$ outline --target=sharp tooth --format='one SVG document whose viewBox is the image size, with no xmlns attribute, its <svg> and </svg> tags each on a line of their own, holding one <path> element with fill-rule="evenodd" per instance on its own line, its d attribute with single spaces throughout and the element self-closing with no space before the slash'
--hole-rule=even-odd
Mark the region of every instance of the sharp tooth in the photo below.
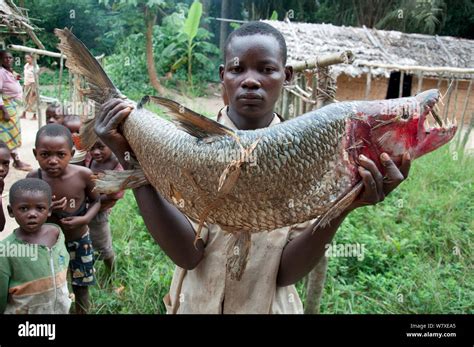
<svg viewBox="0 0 474 347">
<path fill-rule="evenodd" d="M 429 113 L 433 116 L 433 117 L 439 126 L 442 127 L 443 125 L 442 121 L 441 120 L 434 110 L 431 110 L 433 111 Z"/>
</svg>

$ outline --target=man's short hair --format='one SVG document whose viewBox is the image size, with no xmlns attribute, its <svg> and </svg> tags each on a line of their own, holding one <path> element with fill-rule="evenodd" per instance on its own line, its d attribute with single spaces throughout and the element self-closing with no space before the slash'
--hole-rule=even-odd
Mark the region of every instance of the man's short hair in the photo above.
<svg viewBox="0 0 474 347">
<path fill-rule="evenodd" d="M 14 204 L 17 200 L 20 194 L 24 192 L 37 192 L 45 194 L 47 196 L 49 205 L 51 204 L 51 200 L 52 192 L 49 184 L 42 180 L 37 178 L 26 178 L 18 181 L 13 184 L 10 189 L 9 193 L 9 197 L 10 205 Z"/>
<path fill-rule="evenodd" d="M 280 53 L 283 65 L 286 65 L 287 57 L 287 49 L 286 42 L 283 35 L 279 30 L 268 24 L 260 21 L 255 21 L 246 23 L 231 33 L 226 40 L 224 48 L 224 51 L 226 51 L 229 44 L 233 37 L 241 37 L 255 35 L 266 35 L 273 36 L 277 41 L 280 47 Z"/>
<path fill-rule="evenodd" d="M 64 137 L 67 141 L 71 149 L 73 148 L 73 142 L 71 133 L 68 128 L 62 125 L 56 124 L 47 124 L 39 129 L 36 135 L 35 146 L 36 147 L 38 146 L 39 140 L 40 138 L 45 136 L 54 137 Z"/>
</svg>

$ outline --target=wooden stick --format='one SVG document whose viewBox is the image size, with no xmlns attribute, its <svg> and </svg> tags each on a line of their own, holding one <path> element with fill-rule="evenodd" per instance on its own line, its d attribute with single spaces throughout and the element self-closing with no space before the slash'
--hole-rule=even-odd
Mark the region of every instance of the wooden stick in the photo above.
<svg viewBox="0 0 474 347">
<path fill-rule="evenodd" d="M 62 81 L 63 73 L 64 61 L 64 57 L 62 53 L 61 52 L 60 63 L 59 79 L 58 94 L 58 98 L 62 104 L 61 96 L 62 90 Z"/>
<path fill-rule="evenodd" d="M 364 60 L 356 61 L 357 65 L 361 65 L 369 67 L 376 67 L 389 69 L 393 70 L 408 71 L 413 71 L 436 72 L 444 72 L 454 74 L 470 74 L 474 73 L 474 68 L 465 68 L 443 67 L 432 67 L 413 65 L 412 66 L 408 65 L 387 64 L 379 63 L 374 63 Z"/>
<path fill-rule="evenodd" d="M 451 88 L 453 80 L 452 78 L 451 78 L 448 83 L 448 89 L 446 93 L 445 92 L 445 97 L 447 94 L 447 100 L 446 105 L 444 110 L 443 121 L 446 122 L 448 114 L 450 102 L 451 97 L 453 88 Z"/>
<path fill-rule="evenodd" d="M 422 88 L 423 80 L 423 75 L 421 71 L 418 74 L 418 81 L 417 94 L 421 92 Z"/>
<path fill-rule="evenodd" d="M 38 130 L 42 125 L 42 119 L 40 105 L 40 99 L 39 82 L 39 78 L 37 68 L 36 70 L 37 64 L 36 58 L 33 54 L 32 59 L 33 57 L 33 72 L 35 83 L 36 103 L 37 112 Z"/>
<path fill-rule="evenodd" d="M 451 120 L 454 121 L 456 117 L 457 105 L 458 90 L 459 84 L 459 80 L 456 80 L 454 92 L 454 109 L 452 113 L 452 117 Z"/>
<path fill-rule="evenodd" d="M 458 132 L 459 134 L 456 147 L 459 147 L 459 145 L 461 138 L 461 131 L 464 127 L 464 121 L 465 115 L 469 101 L 472 85 L 472 79 L 469 83 L 467 90 L 462 112 L 460 121 L 459 128 Z"/>
<path fill-rule="evenodd" d="M 403 90 L 404 76 L 404 72 L 402 71 L 400 71 L 400 75 L 399 90 L 399 97 L 400 99 L 403 95 Z"/>
<path fill-rule="evenodd" d="M 300 62 L 293 62 L 289 64 L 293 67 L 293 72 L 298 72 L 302 71 L 306 69 L 312 69 L 318 67 L 323 67 L 336 64 L 344 63 L 349 64 L 353 62 L 354 58 L 354 54 L 350 50 L 346 50 L 346 51 L 329 55 L 318 57 Z"/>
<path fill-rule="evenodd" d="M 369 67 L 369 72 L 367 74 L 366 85 L 365 96 L 365 100 L 368 100 L 370 94 L 371 88 L 372 73 L 372 69 L 373 68 Z"/>
</svg>

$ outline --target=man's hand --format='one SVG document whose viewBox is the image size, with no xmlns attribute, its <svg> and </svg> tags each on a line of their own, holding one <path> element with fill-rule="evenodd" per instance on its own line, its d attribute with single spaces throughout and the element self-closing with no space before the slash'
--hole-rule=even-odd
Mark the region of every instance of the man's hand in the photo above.
<svg viewBox="0 0 474 347">
<path fill-rule="evenodd" d="M 65 230 L 71 230 L 80 227 L 89 223 L 90 221 L 86 218 L 83 216 L 74 216 L 72 217 L 67 217 L 60 219 L 60 221 Z"/>
<path fill-rule="evenodd" d="M 386 172 L 386 176 L 384 178 L 381 173 L 373 161 L 364 156 L 359 157 L 360 162 L 359 171 L 364 185 L 364 189 L 357 199 L 349 206 L 348 210 L 352 210 L 356 208 L 368 205 L 373 205 L 383 201 L 386 196 L 408 177 L 411 161 L 409 153 L 404 153 L 401 164 L 398 168 L 386 153 L 382 153 L 380 158 Z"/>
<path fill-rule="evenodd" d="M 101 111 L 96 120 L 94 129 L 99 138 L 116 154 L 118 159 L 120 160 L 123 153 L 119 153 L 125 148 L 129 148 L 128 143 L 122 134 L 117 129 L 120 124 L 128 117 L 134 107 L 131 103 L 120 99 L 116 98 L 108 101 L 103 105 Z"/>
</svg>

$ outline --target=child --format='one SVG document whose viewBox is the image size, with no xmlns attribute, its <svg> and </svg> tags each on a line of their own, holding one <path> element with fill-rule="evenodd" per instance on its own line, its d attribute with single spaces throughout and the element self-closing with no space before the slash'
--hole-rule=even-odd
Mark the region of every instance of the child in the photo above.
<svg viewBox="0 0 474 347">
<path fill-rule="evenodd" d="M 39 67 L 35 64 L 34 59 L 32 55 L 28 53 L 25 56 L 26 63 L 24 66 L 24 98 L 25 108 L 22 114 L 21 118 L 26 119 L 26 112 L 33 112 L 32 120 L 36 120 L 36 112 L 38 97 L 36 93 L 36 85 L 35 76 L 39 71 Z"/>
<path fill-rule="evenodd" d="M 9 172 L 10 157 L 11 155 L 10 151 L 8 147 L 4 142 L 0 140 L 0 232 L 4 230 L 6 219 L 5 221 L 5 216 L 3 211 L 2 200 L 1 196 L 3 193 L 5 183 L 4 181 Z"/>
<path fill-rule="evenodd" d="M 79 136 L 80 129 L 82 124 L 80 117 L 76 115 L 66 115 L 64 119 L 64 126 L 69 129 L 73 137 Z M 74 147 L 75 152 L 73 157 L 69 163 L 82 166 L 85 166 L 85 158 L 88 152 L 84 150 L 79 150 Z"/>
<path fill-rule="evenodd" d="M 409 158 L 405 156 L 400 171 L 391 160 L 382 157 L 386 170 L 386 181 L 371 160 L 361 158 L 360 173 L 364 183 L 364 191 L 343 214 L 328 225 L 313 232 L 314 225 L 313 220 L 294 227 L 287 227 L 267 232 L 252 234 L 250 252 L 246 269 L 240 280 L 233 279 L 226 266 L 227 262 L 234 257 L 233 249 L 228 247 L 234 236 L 228 234 L 218 225 L 206 223 L 201 239 L 194 245 L 196 222 L 188 219 L 174 206 L 170 204 L 150 185 L 134 189 L 134 194 L 148 230 L 166 253 L 177 265 L 169 293 L 164 299 L 169 313 L 303 313 L 302 303 L 293 285 L 308 274 L 324 255 L 325 245 L 330 243 L 338 227 L 349 212 L 358 207 L 379 202 L 406 177 L 409 167 Z M 220 76 L 228 106 L 221 111 L 217 121 L 230 127 L 243 130 L 264 128 L 281 122 L 274 112 L 274 107 L 284 84 L 291 80 L 293 73 L 291 66 L 285 66 L 287 55 L 286 43 L 281 33 L 270 25 L 262 22 L 251 22 L 245 24 L 229 35 L 224 48 L 224 65 L 220 65 Z M 122 121 L 129 115 L 133 106 L 121 99 L 114 99 L 105 103 L 95 125 L 95 130 L 105 144 L 111 148 L 125 169 L 129 167 L 126 159 L 131 153 L 131 149 L 125 138 L 117 130 Z"/>
<path fill-rule="evenodd" d="M 112 246 L 112 237 L 109 224 L 109 216 L 112 208 L 119 199 L 123 197 L 123 191 L 115 194 L 103 194 L 100 196 L 101 200 L 101 207 L 99 212 L 92 220 L 89 224 L 90 233 L 94 249 L 99 253 L 98 259 L 102 259 L 110 274 L 113 270 L 115 255 Z M 104 172 L 104 170 L 124 171 L 122 167 L 115 156 L 111 151 L 109 147 L 105 146 L 102 141 L 98 140 L 90 150 L 86 158 L 86 167 L 90 168 L 95 174 Z"/>
<path fill-rule="evenodd" d="M 48 124 L 39 129 L 36 136 L 35 147 L 33 151 L 41 169 L 31 172 L 27 177 L 35 177 L 46 181 L 51 187 L 53 195 L 52 213 L 48 221 L 60 225 L 64 232 L 66 241 L 66 245 L 70 255 L 70 261 L 69 266 L 72 278 L 72 286 L 76 301 L 76 313 L 87 313 L 89 306 L 88 286 L 95 284 L 93 264 L 93 250 L 87 226 L 100 209 L 99 195 L 92 191 L 94 186 L 91 177 L 92 173 L 89 169 L 75 165 L 70 165 L 69 162 L 74 153 L 72 140 L 70 131 L 62 125 L 54 124 Z"/>
<path fill-rule="evenodd" d="M 58 124 L 63 125 L 65 116 L 63 114 L 61 105 L 57 104 L 58 103 L 52 103 L 54 104 L 49 104 L 46 109 L 46 120 L 47 124 Z"/>
<path fill-rule="evenodd" d="M 10 190 L 10 204 L 8 208 L 10 216 L 14 217 L 19 226 L 13 233 L 0 242 L 2 250 L 17 251 L 9 256 L 4 254 L 0 254 L 0 313 L 29 314 L 68 314 L 71 302 L 67 285 L 67 267 L 69 256 L 64 243 L 64 236 L 58 225 L 45 223 L 51 213 L 51 189 L 47 183 L 34 177 L 20 180 L 13 184 Z"/>
</svg>

